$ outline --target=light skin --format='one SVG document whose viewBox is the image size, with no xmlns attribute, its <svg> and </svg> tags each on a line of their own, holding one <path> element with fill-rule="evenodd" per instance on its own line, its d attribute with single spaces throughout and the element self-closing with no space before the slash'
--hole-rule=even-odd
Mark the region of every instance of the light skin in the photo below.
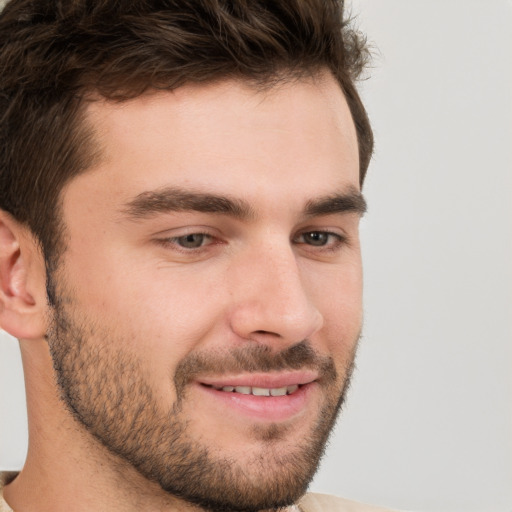
<svg viewBox="0 0 512 512">
<path fill-rule="evenodd" d="M 87 118 L 100 142 L 101 158 L 95 166 L 71 181 L 61 193 L 66 247 L 52 280 L 57 289 L 58 312 L 47 303 L 44 261 L 32 235 L 4 212 L 0 216 L 1 326 L 20 339 L 26 380 L 30 441 L 26 467 L 4 493 L 9 504 L 22 512 L 109 510 L 200 510 L 199 506 L 162 489 L 171 482 L 177 454 L 167 455 L 176 446 L 193 447 L 196 455 L 207 449 L 209 461 L 250 497 L 260 495 L 272 482 L 287 474 L 283 467 L 295 457 L 304 468 L 309 439 L 322 438 L 331 425 L 353 359 L 361 327 L 362 278 L 358 228 L 364 202 L 360 196 L 357 140 L 353 123 L 341 89 L 328 73 L 314 79 L 294 81 L 262 91 L 233 80 L 150 94 L 119 104 L 97 101 L 88 106 Z M 160 481 L 144 461 L 152 460 L 138 448 L 148 438 L 147 450 L 164 463 Z M 255 396 L 218 389 L 236 386 L 278 396 Z M 177 442 L 166 427 L 186 432 Z M 61 362 L 59 388 L 52 358 Z M 148 427 L 141 438 L 132 433 Z M 73 404 L 70 411 L 60 395 Z M 135 460 L 127 462 L 127 448 Z"/>
</svg>

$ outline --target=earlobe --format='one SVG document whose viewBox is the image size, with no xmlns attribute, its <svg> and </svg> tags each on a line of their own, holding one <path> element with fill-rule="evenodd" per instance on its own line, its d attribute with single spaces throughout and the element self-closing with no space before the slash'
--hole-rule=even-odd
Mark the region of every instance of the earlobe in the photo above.
<svg viewBox="0 0 512 512">
<path fill-rule="evenodd" d="M 46 307 L 45 283 L 44 266 L 40 252 L 34 239 L 27 228 L 16 221 L 8 214 L 0 209 L 0 327 L 19 339 L 34 339 L 44 336 L 45 330 L 44 312 Z"/>
</svg>

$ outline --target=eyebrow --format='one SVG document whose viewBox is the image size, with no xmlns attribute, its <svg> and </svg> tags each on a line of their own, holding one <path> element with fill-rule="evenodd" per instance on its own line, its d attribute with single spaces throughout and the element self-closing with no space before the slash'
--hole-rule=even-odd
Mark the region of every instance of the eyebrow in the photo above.
<svg viewBox="0 0 512 512">
<path fill-rule="evenodd" d="M 190 211 L 225 215 L 242 220 L 247 220 L 255 218 L 256 214 L 252 207 L 245 200 L 224 195 L 198 192 L 171 187 L 156 190 L 143 192 L 127 203 L 121 211 L 132 220 L 141 220 L 162 213 Z M 311 217 L 351 212 L 363 215 L 366 210 L 366 201 L 358 190 L 353 187 L 346 192 L 335 194 L 308 201 L 305 206 L 303 214 L 307 217 Z"/>
<path fill-rule="evenodd" d="M 308 217 L 345 213 L 355 213 L 361 216 L 367 211 L 367 204 L 365 199 L 361 192 L 354 187 L 350 187 L 347 192 L 335 194 L 309 201 L 306 203 L 305 214 Z"/>
<path fill-rule="evenodd" d="M 138 195 L 126 204 L 122 211 L 126 215 L 135 220 L 147 218 L 159 213 L 177 212 L 186 211 L 193 211 L 226 215 L 243 220 L 255 217 L 253 210 L 248 203 L 243 200 L 223 195 L 197 192 L 175 188 L 164 188 L 153 191 L 144 192 Z"/>
</svg>

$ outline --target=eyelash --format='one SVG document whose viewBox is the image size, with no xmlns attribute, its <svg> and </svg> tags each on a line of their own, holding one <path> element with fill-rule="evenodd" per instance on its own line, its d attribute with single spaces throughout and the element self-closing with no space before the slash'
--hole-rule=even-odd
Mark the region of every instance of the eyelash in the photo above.
<svg viewBox="0 0 512 512">
<path fill-rule="evenodd" d="M 327 243 L 322 245 L 308 244 L 305 242 L 295 242 L 314 248 L 319 248 L 317 250 L 334 252 L 342 246 L 347 244 L 348 240 L 345 235 L 327 230 L 313 230 L 300 233 L 293 241 L 295 241 L 299 238 L 303 237 L 306 235 L 319 235 L 328 237 Z M 329 239 L 335 239 L 334 243 L 329 244 Z"/>
<path fill-rule="evenodd" d="M 176 237 L 172 237 L 156 240 L 165 247 L 171 247 L 175 250 L 185 253 L 198 253 L 205 249 L 205 248 L 215 244 L 214 237 L 210 234 L 199 232 L 190 233 Z M 212 240 L 212 242 L 205 245 L 203 242 L 200 246 L 187 248 L 180 245 L 180 240 L 186 239 L 188 237 L 192 237 L 195 236 L 201 236 L 206 239 Z"/>
<path fill-rule="evenodd" d="M 334 252 L 342 246 L 347 244 L 348 240 L 345 235 L 327 230 L 310 230 L 299 233 L 292 241 L 297 244 L 310 247 L 314 250 L 324 252 Z M 176 250 L 185 254 L 197 254 L 205 250 L 212 245 L 216 245 L 223 242 L 216 242 L 214 236 L 207 233 L 199 232 L 193 232 L 176 237 L 172 237 L 156 240 L 165 247 L 171 247 Z M 318 235 L 327 237 L 326 243 L 317 245 L 303 241 L 298 241 L 307 235 Z M 185 247 L 179 243 L 189 237 L 195 237 L 202 236 L 201 245 L 194 247 Z M 210 239 L 210 243 L 202 243 Z M 334 238 L 334 242 L 328 242 Z"/>
</svg>

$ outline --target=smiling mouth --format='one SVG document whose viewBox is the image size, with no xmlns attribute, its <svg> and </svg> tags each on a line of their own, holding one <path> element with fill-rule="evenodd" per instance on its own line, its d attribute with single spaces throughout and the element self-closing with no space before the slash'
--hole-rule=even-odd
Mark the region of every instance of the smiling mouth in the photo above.
<svg viewBox="0 0 512 512">
<path fill-rule="evenodd" d="M 218 404 L 223 404 L 227 416 L 232 421 L 237 421 L 240 417 L 259 422 L 287 422 L 301 417 L 304 412 L 315 406 L 315 401 L 319 400 L 319 392 L 317 384 L 318 375 L 312 371 L 299 372 L 282 374 L 258 374 L 204 378 L 197 383 L 209 396 L 205 406 L 212 406 L 216 414 L 218 413 Z"/>
<path fill-rule="evenodd" d="M 251 386 L 225 386 L 219 387 L 211 385 L 203 384 L 205 386 L 220 391 L 230 393 L 236 393 L 244 395 L 248 395 L 268 397 L 270 396 L 275 397 L 290 395 L 296 392 L 301 386 L 297 384 L 276 388 L 267 388 Z"/>
</svg>

